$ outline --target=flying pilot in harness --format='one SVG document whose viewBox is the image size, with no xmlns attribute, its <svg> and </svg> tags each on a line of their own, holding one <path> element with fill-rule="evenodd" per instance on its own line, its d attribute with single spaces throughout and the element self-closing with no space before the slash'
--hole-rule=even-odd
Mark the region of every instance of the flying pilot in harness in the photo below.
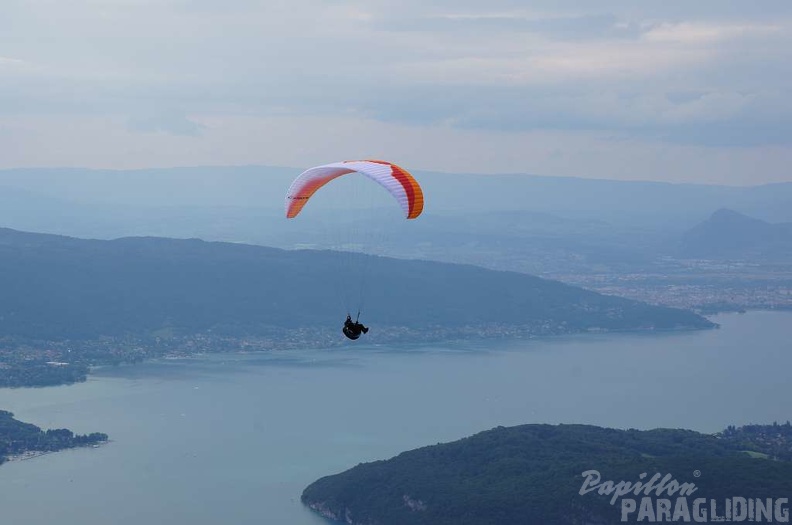
<svg viewBox="0 0 792 525">
<path fill-rule="evenodd" d="M 359 317 L 354 321 L 351 319 L 351 315 L 348 314 L 343 327 L 342 331 L 346 337 L 352 340 L 357 340 L 361 334 L 365 334 L 370 330 L 358 321 Z"/>
</svg>

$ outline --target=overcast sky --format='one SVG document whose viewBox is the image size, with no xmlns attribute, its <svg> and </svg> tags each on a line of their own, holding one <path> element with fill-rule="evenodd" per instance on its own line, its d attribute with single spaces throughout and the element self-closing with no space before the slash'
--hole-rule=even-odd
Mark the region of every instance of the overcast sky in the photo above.
<svg viewBox="0 0 792 525">
<path fill-rule="evenodd" d="M 71 166 L 115 168 L 259 164 L 301 167 L 347 158 L 380 157 L 417 169 L 476 172 L 513 172 L 607 178 L 748 184 L 792 180 L 792 1 L 786 0 L 522 0 L 359 1 L 325 0 L 1 0 L 0 5 L 0 167 Z"/>
</svg>

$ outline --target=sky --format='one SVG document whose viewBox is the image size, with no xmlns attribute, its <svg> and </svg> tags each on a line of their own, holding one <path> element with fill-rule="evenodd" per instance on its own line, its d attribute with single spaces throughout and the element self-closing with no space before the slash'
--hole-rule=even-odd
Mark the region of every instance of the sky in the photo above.
<svg viewBox="0 0 792 525">
<path fill-rule="evenodd" d="M 792 3 L 787 0 L 555 0 L 421 1 L 267 0 L 2 0 L 0 7 L 0 168 L 58 166 L 124 169 L 152 167 L 255 164 L 303 167 L 350 158 L 385 158 L 409 168 L 450 172 L 509 173 L 745 185 L 792 180 Z"/>
</svg>

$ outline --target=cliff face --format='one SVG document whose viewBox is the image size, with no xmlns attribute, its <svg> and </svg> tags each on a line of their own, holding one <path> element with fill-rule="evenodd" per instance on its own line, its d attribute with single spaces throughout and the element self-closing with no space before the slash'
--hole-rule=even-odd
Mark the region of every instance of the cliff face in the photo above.
<svg viewBox="0 0 792 525">
<path fill-rule="evenodd" d="M 335 521 L 345 521 L 349 523 L 346 519 L 348 515 L 348 509 L 342 509 L 335 511 L 329 507 L 326 503 L 318 502 L 314 502 L 306 505 L 318 514 L 328 519 Z M 345 518 L 342 520 L 342 515 Z"/>
</svg>

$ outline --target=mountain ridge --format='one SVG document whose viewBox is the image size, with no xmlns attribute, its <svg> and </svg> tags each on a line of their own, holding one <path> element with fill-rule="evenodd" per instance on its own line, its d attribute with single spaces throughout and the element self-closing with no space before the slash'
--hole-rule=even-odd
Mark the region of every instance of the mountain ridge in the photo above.
<svg viewBox="0 0 792 525">
<path fill-rule="evenodd" d="M 590 214 L 595 211 L 603 213 L 648 213 L 694 216 L 704 209 L 728 207 L 776 221 L 792 220 L 792 213 L 784 205 L 792 196 L 792 183 L 782 182 L 745 186 L 633 180 L 598 179 L 510 173 L 501 174 L 451 173 L 412 169 L 436 210 L 470 209 L 527 209 L 568 213 Z M 20 168 L 0 170 L 0 186 L 14 187 L 78 201 L 133 205 L 251 206 L 279 210 L 288 185 L 303 169 L 288 167 L 245 165 L 241 166 L 211 166 L 120 170 L 65 168 Z M 333 191 L 331 184 L 324 192 Z"/>
<path fill-rule="evenodd" d="M 721 208 L 713 213 L 708 219 L 685 232 L 681 240 L 681 252 L 683 256 L 688 257 L 716 259 L 725 258 L 754 259 L 768 259 L 792 256 L 792 223 L 772 223 L 749 216 L 727 208 Z"/>
<path fill-rule="evenodd" d="M 79 338 L 152 333 L 165 328 L 184 333 L 200 333 L 211 330 L 250 335 L 270 333 L 273 328 L 288 329 L 337 325 L 343 312 L 337 300 L 349 283 L 351 269 L 365 267 L 367 302 L 366 320 L 376 324 L 430 330 L 434 327 L 527 326 L 539 333 L 565 333 L 595 330 L 661 330 L 711 328 L 713 324 L 691 312 L 655 306 L 592 292 L 529 275 L 483 269 L 476 266 L 390 258 L 330 251 L 290 250 L 234 243 L 151 237 L 129 237 L 109 241 L 84 239 L 0 229 L 0 332 L 0 336 Z"/>
</svg>

